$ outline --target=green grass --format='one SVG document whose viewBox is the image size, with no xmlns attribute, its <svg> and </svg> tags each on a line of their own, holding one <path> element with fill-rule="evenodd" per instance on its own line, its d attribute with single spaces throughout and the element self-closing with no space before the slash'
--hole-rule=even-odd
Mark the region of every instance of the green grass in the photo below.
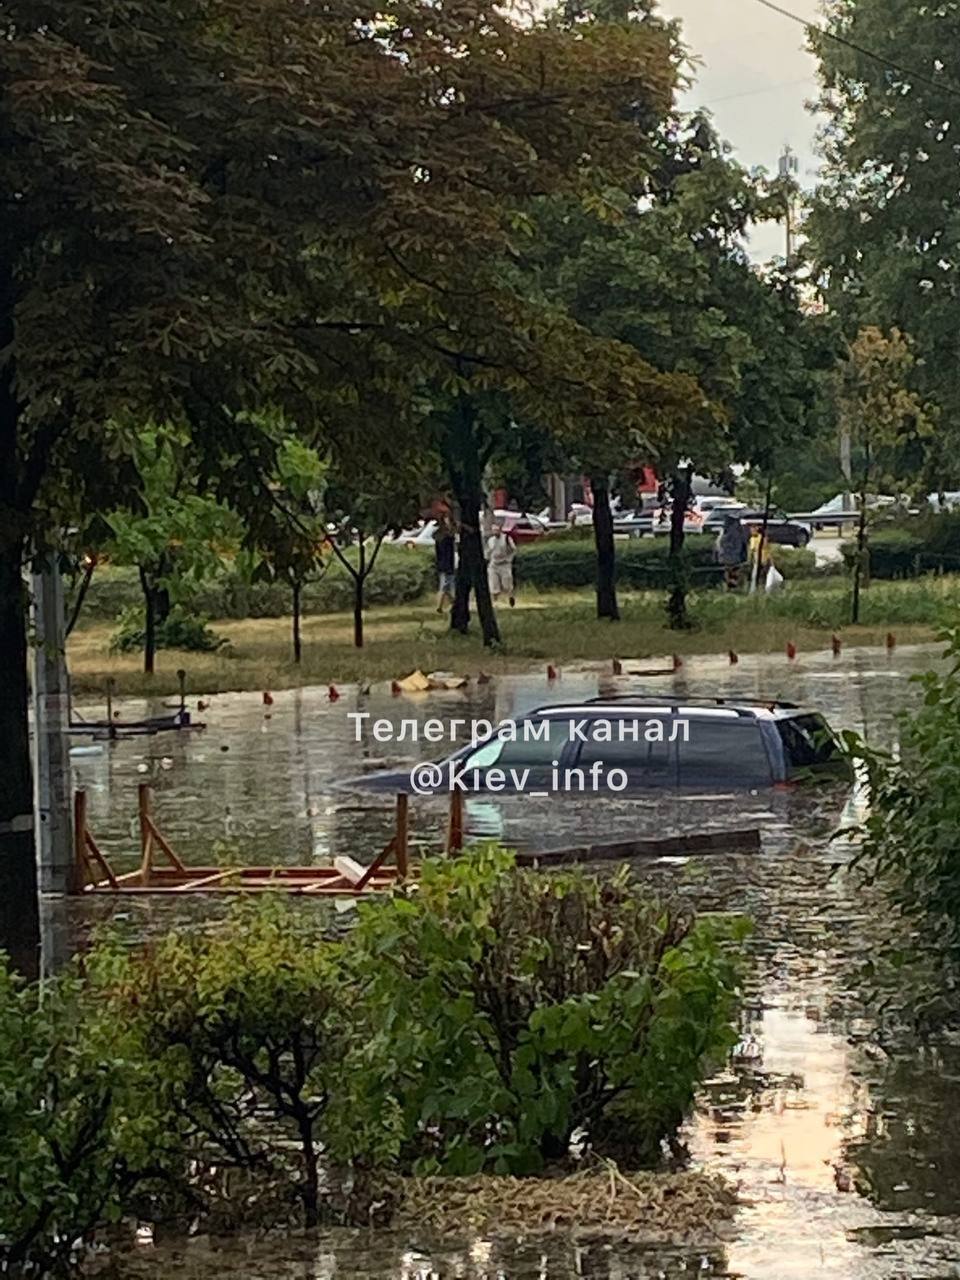
<svg viewBox="0 0 960 1280">
<path fill-rule="evenodd" d="M 428 602 L 371 609 L 367 616 L 367 646 L 360 652 L 352 647 L 351 619 L 345 614 L 322 615 L 304 620 L 304 663 L 298 668 L 291 662 L 289 619 L 271 619 L 213 622 L 214 629 L 230 640 L 230 653 L 198 654 L 167 651 L 158 654 L 158 671 L 151 681 L 142 675 L 139 655 L 110 655 L 111 625 L 100 624 L 81 629 L 70 639 L 69 656 L 76 693 L 102 692 L 108 675 L 116 678 L 118 693 L 167 693 L 176 689 L 176 668 L 187 668 L 191 691 L 198 694 L 247 689 L 274 689 L 309 684 L 388 680 L 419 669 L 494 674 L 551 662 L 559 665 L 693 653 L 782 651 L 789 640 L 807 652 L 825 648 L 836 631 L 848 645 L 882 644 L 887 631 L 895 629 L 900 642 L 927 640 L 960 617 L 960 577 L 872 584 L 863 594 L 862 626 L 844 626 L 849 613 L 849 586 L 842 581 L 796 582 L 781 594 L 768 598 L 706 592 L 691 596 L 691 612 L 697 625 L 691 632 L 672 632 L 665 626 L 662 593 L 627 593 L 622 600 L 623 619 L 617 625 L 596 620 L 592 597 L 588 592 L 526 593 L 515 610 L 499 611 L 504 645 L 499 653 L 484 649 L 475 628 L 468 638 L 453 635 Z"/>
</svg>

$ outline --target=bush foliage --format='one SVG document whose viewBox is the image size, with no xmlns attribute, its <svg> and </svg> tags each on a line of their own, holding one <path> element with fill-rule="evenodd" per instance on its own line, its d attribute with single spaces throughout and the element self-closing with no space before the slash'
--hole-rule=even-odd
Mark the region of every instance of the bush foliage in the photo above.
<svg viewBox="0 0 960 1280">
<path fill-rule="evenodd" d="M 731 1043 L 738 968 L 723 940 L 741 935 L 729 924 L 698 920 L 648 898 L 627 879 L 517 872 L 510 854 L 486 848 L 453 860 L 425 863 L 419 888 L 363 905 L 358 926 L 340 941 L 322 937 L 318 923 L 282 898 L 240 906 L 223 929 L 173 934 L 138 951 L 104 940 L 85 960 L 83 977 L 73 971 L 39 989 L 25 988 L 0 969 L 0 1263 L 44 1271 L 69 1264 L 77 1243 L 129 1214 L 151 1221 L 196 1218 L 278 1222 L 368 1218 L 389 1171 L 530 1173 L 566 1158 L 576 1130 L 597 1150 L 629 1154 L 633 1164 L 654 1165 L 682 1122 L 703 1075 Z"/>
<path fill-rule="evenodd" d="M 894 579 L 916 577 L 924 574 L 960 572 L 960 511 L 912 518 L 907 524 L 882 527 L 870 531 L 868 539 L 870 576 L 881 579 Z M 856 543 L 846 543 L 842 551 L 848 567 L 853 565 L 856 554 Z"/>
<path fill-rule="evenodd" d="M 141 1051 L 135 1032 L 111 1015 L 109 1004 L 92 996 L 89 987 L 73 971 L 42 987 L 26 987 L 7 970 L 0 955 L 0 1270 L 22 1275 L 60 1272 L 77 1260 L 76 1241 L 136 1210 L 148 1215 L 159 1197 L 183 1172 L 172 1096 L 163 1079 L 154 1076 L 155 1064 Z"/>
<path fill-rule="evenodd" d="M 178 649 L 193 652 L 216 652 L 227 645 L 228 641 L 211 630 L 202 617 L 188 616 L 181 606 L 174 606 L 166 620 L 157 624 L 155 635 L 156 649 Z M 142 609 L 131 608 L 122 613 L 118 629 L 111 640 L 111 650 L 120 653 L 141 651 L 145 643 L 145 635 Z"/>
<path fill-rule="evenodd" d="M 217 574 L 202 581 L 183 580 L 178 586 L 178 597 L 188 613 L 214 619 L 285 617 L 292 611 L 291 589 L 281 581 L 249 581 L 233 566 L 226 563 Z M 365 588 L 365 602 L 369 605 L 403 604 L 416 599 L 436 586 L 432 554 L 416 549 L 384 547 Z M 107 621 L 116 619 L 126 610 L 132 610 L 136 625 L 142 627 L 143 599 L 136 569 L 109 566 L 96 570 L 83 608 L 82 621 Z M 320 579 L 310 580 L 303 587 L 302 608 L 305 615 L 343 611 L 353 608 L 353 581 L 338 562 L 332 562 Z"/>
<path fill-rule="evenodd" d="M 186 613 L 204 618 L 233 619 L 289 616 L 292 607 L 290 590 L 283 582 L 247 581 L 235 568 L 225 565 L 217 575 L 203 582 L 184 581 L 177 586 Z M 521 546 L 515 567 L 520 587 L 538 590 L 593 588 L 596 577 L 596 556 L 590 528 Z M 399 605 L 418 600 L 436 588 L 434 561 L 429 549 L 385 547 L 365 588 L 365 602 L 369 605 Z M 143 602 L 136 570 L 109 566 L 96 571 L 83 608 L 82 621 L 114 620 L 129 610 L 127 630 L 133 635 L 142 629 Z M 618 582 L 627 590 L 663 590 L 668 582 L 666 538 L 646 538 L 617 544 Z M 308 581 L 303 588 L 302 606 L 305 616 L 346 611 L 353 607 L 353 582 L 340 565 L 334 561 L 321 579 Z M 723 577 L 714 561 L 712 536 L 688 537 L 686 558 L 694 587 L 720 586 Z M 811 576 L 817 571 L 813 552 L 778 547 L 773 558 L 787 579 Z M 133 638 L 128 647 L 137 648 Z"/>
<path fill-rule="evenodd" d="M 509 855 L 493 849 L 470 858 L 427 865 L 417 895 L 365 905 L 351 946 L 361 971 L 369 974 L 365 1006 L 371 1014 L 368 1048 L 374 1110 L 388 1098 L 399 1103 L 404 1122 L 403 1163 L 419 1173 L 530 1173 L 566 1156 L 576 1129 L 598 1149 L 628 1148 L 636 1162 L 656 1163 L 664 1140 L 674 1137 L 706 1069 L 729 1045 L 737 982 L 734 963 L 718 944 L 718 929 L 646 898 L 624 874 L 612 880 L 514 870 Z"/>
<path fill-rule="evenodd" d="M 948 665 L 945 672 L 929 672 L 916 678 L 924 693 L 920 709 L 901 718 L 898 756 L 871 750 L 865 742 L 850 736 L 848 747 L 867 769 L 870 806 L 863 826 L 857 864 L 866 880 L 879 886 L 888 898 L 895 917 L 905 926 L 883 955 L 886 977 L 891 979 L 898 1013 L 929 1027 L 960 1020 L 960 798 L 960 630 L 946 632 Z M 911 980 L 924 971 L 928 976 L 918 984 Z M 881 965 L 871 965 L 874 975 L 880 977 Z"/>
</svg>

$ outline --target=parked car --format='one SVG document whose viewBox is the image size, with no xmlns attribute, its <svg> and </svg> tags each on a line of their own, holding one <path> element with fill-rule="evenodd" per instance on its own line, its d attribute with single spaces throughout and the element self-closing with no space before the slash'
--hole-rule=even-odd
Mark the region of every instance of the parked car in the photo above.
<svg viewBox="0 0 960 1280">
<path fill-rule="evenodd" d="M 850 765 L 823 716 L 790 703 L 661 696 L 628 695 L 541 708 L 519 719 L 513 737 L 493 733 L 482 741 L 459 750 L 437 764 L 435 787 L 421 773 L 416 787 L 411 782 L 411 770 L 378 771 L 343 783 L 346 788 L 392 793 L 444 794 L 449 791 L 451 768 L 482 793 L 537 794 L 578 789 L 564 784 L 570 770 L 581 770 L 586 776 L 598 761 L 603 771 L 618 769 L 626 775 L 626 793 L 655 789 L 693 792 L 750 791 L 790 785 L 813 778 L 851 778 Z M 506 785 L 486 786 L 487 774 L 495 769 L 507 775 Z M 571 734 L 571 723 L 582 726 L 580 735 Z M 524 774 L 522 787 L 509 771 Z"/>
<path fill-rule="evenodd" d="M 792 519 L 779 508 L 771 508 L 767 522 L 766 539 L 771 544 L 802 548 L 807 546 L 813 535 L 812 527 L 804 522 Z M 764 510 L 741 505 L 715 507 L 705 514 L 701 531 L 715 535 L 722 532 L 726 519 L 732 515 L 740 519 L 750 532 L 757 530 L 764 524 Z"/>
<path fill-rule="evenodd" d="M 534 541 L 546 535 L 550 531 L 547 522 L 539 516 L 521 512 L 505 510 L 494 510 L 493 519 L 495 523 L 501 524 L 505 531 L 509 533 L 517 544 Z"/>
<path fill-rule="evenodd" d="M 438 524 L 437 520 L 431 519 L 411 528 L 404 530 L 384 540 L 388 543 L 396 546 L 415 547 L 433 547 Z"/>
<path fill-rule="evenodd" d="M 653 533 L 667 535 L 671 532 L 672 510 L 671 506 L 667 505 L 662 507 L 655 508 L 652 512 Z M 695 508 L 691 507 L 686 511 L 684 519 L 684 534 L 696 534 L 702 532 L 705 518 L 703 514 Z"/>
<path fill-rule="evenodd" d="M 634 538 L 652 534 L 654 526 L 654 512 L 650 510 L 644 511 L 640 510 L 627 514 L 614 516 L 614 531 L 616 535 Z"/>
</svg>

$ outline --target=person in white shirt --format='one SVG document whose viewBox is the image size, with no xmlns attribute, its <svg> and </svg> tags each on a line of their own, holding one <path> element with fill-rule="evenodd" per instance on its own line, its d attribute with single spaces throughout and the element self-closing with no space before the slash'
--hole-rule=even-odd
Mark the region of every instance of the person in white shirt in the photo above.
<svg viewBox="0 0 960 1280">
<path fill-rule="evenodd" d="M 503 594 L 508 595 L 511 607 L 515 604 L 514 593 L 513 563 L 516 552 L 516 545 L 514 540 L 501 524 L 495 524 L 491 535 L 487 541 L 488 580 L 491 595 L 495 602 Z"/>
</svg>

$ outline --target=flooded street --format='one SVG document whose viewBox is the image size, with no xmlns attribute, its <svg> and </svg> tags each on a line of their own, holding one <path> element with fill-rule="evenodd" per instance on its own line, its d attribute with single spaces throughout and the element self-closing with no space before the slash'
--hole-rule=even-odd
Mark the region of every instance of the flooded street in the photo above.
<svg viewBox="0 0 960 1280">
<path fill-rule="evenodd" d="M 660 891 L 680 891 L 703 908 L 742 911 L 753 917 L 752 966 L 739 1043 L 728 1068 L 707 1087 L 686 1135 L 693 1160 L 738 1185 L 743 1203 L 726 1239 L 690 1247 L 578 1246 L 557 1236 L 546 1244 L 395 1239 L 388 1233 L 330 1233 L 319 1239 L 176 1243 L 142 1251 L 118 1274 L 305 1280 L 370 1277 L 494 1280 L 708 1276 L 774 1280 L 892 1280 L 960 1276 L 960 1058 L 890 1061 L 876 1044 L 852 975 L 874 942 L 880 906 L 845 873 L 850 851 L 829 835 L 854 810 L 847 793 L 833 789 L 813 794 L 673 800 L 642 805 L 600 798 L 469 802 L 468 830 L 535 847 L 724 825 L 761 827 L 762 852 L 666 860 L 636 868 Z M 894 742 L 896 714 L 918 698 L 908 676 L 935 664 L 938 648 L 848 651 L 843 655 L 743 657 L 737 667 L 715 658 L 690 658 L 674 677 L 656 681 L 569 670 L 552 686 L 541 673 L 512 677 L 467 691 L 394 698 L 382 686 L 361 700 L 354 688 L 332 705 L 324 688 L 278 693 L 266 709 L 259 694 L 220 695 L 203 714 L 206 732 L 124 741 L 73 759 L 77 784 L 89 789 L 91 829 L 118 871 L 136 865 L 136 784 L 154 782 L 158 825 L 186 861 L 319 863 L 344 852 L 364 861 L 390 837 L 390 797 L 351 794 L 336 785 L 345 777 L 445 752 L 443 745 L 358 742 L 348 712 L 369 711 L 373 719 L 506 718 L 540 705 L 635 690 L 787 698 L 823 711 L 834 727 L 864 731 L 875 746 Z M 90 918 L 108 913 L 139 932 L 216 909 L 205 901 L 129 900 L 78 904 L 57 924 L 61 946 L 79 937 Z M 437 847 L 443 829 L 443 806 L 416 799 L 411 805 L 414 846 Z M 123 714 L 139 713 L 146 704 L 130 702 Z"/>
</svg>

